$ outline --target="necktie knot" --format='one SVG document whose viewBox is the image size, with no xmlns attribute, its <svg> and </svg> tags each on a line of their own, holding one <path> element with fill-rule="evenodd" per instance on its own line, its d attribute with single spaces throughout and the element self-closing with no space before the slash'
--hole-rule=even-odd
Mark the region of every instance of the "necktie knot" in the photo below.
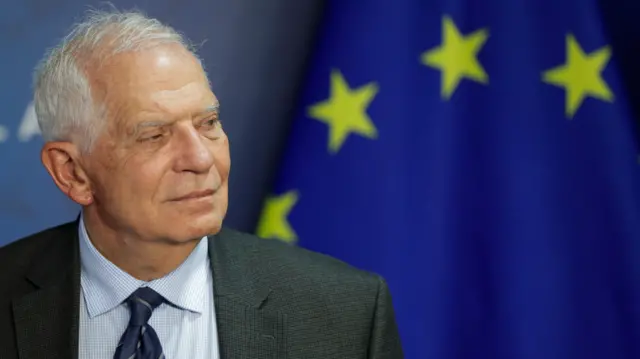
<svg viewBox="0 0 640 359">
<path fill-rule="evenodd" d="M 123 334 L 119 343 L 115 350 L 114 359 L 149 358 L 164 358 L 161 344 L 157 334 L 153 328 L 148 323 L 154 309 L 158 307 L 165 300 L 162 296 L 150 288 L 144 287 L 135 291 L 126 301 L 129 307 L 131 316 L 128 327 Z"/>
<path fill-rule="evenodd" d="M 162 296 L 150 288 L 146 287 L 143 287 L 136 290 L 127 300 L 131 312 L 130 323 L 131 326 L 142 326 L 146 324 L 150 318 L 154 309 L 155 309 L 165 300 Z"/>
</svg>

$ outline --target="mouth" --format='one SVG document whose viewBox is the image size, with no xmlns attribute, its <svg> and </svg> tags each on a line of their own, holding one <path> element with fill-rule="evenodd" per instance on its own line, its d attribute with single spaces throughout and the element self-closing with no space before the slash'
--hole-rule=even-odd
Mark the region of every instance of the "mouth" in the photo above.
<svg viewBox="0 0 640 359">
<path fill-rule="evenodd" d="M 212 196 L 215 192 L 215 191 L 211 189 L 207 189 L 209 190 L 195 191 L 183 196 L 170 200 L 173 202 L 183 201 L 194 200 L 205 198 Z"/>
</svg>

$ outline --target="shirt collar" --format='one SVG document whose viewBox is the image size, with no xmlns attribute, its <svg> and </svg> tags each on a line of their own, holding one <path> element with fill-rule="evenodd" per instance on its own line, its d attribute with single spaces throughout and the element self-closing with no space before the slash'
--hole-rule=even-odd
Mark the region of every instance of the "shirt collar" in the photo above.
<svg viewBox="0 0 640 359">
<path fill-rule="evenodd" d="M 177 268 L 165 276 L 149 282 L 136 279 L 105 258 L 93 245 L 86 230 L 82 214 L 78 227 L 80 242 L 81 277 L 81 284 L 90 318 L 106 313 L 118 306 L 138 288 L 147 286 L 159 293 L 169 302 L 177 307 L 198 313 L 202 313 L 204 309 L 206 290 L 213 290 L 208 253 L 208 240 L 206 236 L 202 238 L 196 247 L 184 262 Z"/>
</svg>

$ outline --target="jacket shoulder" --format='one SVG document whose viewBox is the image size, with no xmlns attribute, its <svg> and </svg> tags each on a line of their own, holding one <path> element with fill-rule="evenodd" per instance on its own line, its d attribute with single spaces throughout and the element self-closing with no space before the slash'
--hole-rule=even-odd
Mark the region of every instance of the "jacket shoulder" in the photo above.
<svg viewBox="0 0 640 359">
<path fill-rule="evenodd" d="M 259 305 L 266 312 L 283 314 L 286 318 L 291 334 L 290 340 L 295 343 L 290 352 L 293 357 L 307 357 L 317 349 L 326 355 L 326 348 L 345 357 L 365 357 L 377 345 L 387 345 L 374 338 L 382 337 L 395 343 L 397 339 L 391 301 L 387 300 L 389 293 L 384 279 L 376 274 L 359 269 L 336 258 L 275 240 L 257 238 L 252 235 L 224 229 L 216 238 L 225 244 L 215 244 L 214 248 L 222 248 L 224 253 L 234 253 L 230 258 L 226 258 L 227 272 L 235 281 L 248 283 L 250 293 L 259 292 L 268 294 L 266 301 Z"/>
<path fill-rule="evenodd" d="M 325 288 L 333 286 L 371 291 L 376 292 L 380 283 L 385 280 L 377 274 L 357 268 L 337 258 L 280 241 L 271 239 L 265 239 L 249 234 L 226 228 L 221 233 L 224 240 L 241 247 L 240 251 L 251 259 L 250 265 L 256 271 L 262 273 L 271 273 L 271 277 L 290 283 L 297 282 L 299 286 L 305 286 L 305 284 L 319 288 Z"/>
<path fill-rule="evenodd" d="M 69 222 L 55 227 L 49 228 L 19 239 L 0 247 L 0 263 L 3 268 L 12 268 L 6 272 L 17 274 L 21 273 L 31 266 L 34 260 L 49 247 L 55 244 L 54 241 L 58 240 L 62 237 L 67 237 L 72 233 L 75 228 L 76 222 Z M 0 273 L 0 276 L 5 276 L 5 273 Z"/>
</svg>

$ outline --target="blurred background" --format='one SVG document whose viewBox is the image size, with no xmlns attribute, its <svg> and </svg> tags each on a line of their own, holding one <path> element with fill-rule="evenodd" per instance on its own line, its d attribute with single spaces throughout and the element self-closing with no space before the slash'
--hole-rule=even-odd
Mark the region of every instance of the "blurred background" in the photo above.
<svg viewBox="0 0 640 359">
<path fill-rule="evenodd" d="M 389 284 L 407 358 L 480 359 L 640 358 L 640 179 L 638 129 L 640 62 L 640 3 L 630 0 L 303 0 L 122 0 L 111 2 L 120 9 L 137 8 L 175 27 L 198 46 L 221 106 L 221 118 L 231 141 L 232 167 L 228 226 L 325 253 L 383 276 Z M 75 219 L 80 209 L 59 192 L 39 162 L 42 141 L 31 103 L 31 71 L 46 49 L 56 43 L 90 6 L 101 7 L 102 2 L 73 0 L 0 0 L 0 229 L 0 246 L 42 229 Z"/>
</svg>

